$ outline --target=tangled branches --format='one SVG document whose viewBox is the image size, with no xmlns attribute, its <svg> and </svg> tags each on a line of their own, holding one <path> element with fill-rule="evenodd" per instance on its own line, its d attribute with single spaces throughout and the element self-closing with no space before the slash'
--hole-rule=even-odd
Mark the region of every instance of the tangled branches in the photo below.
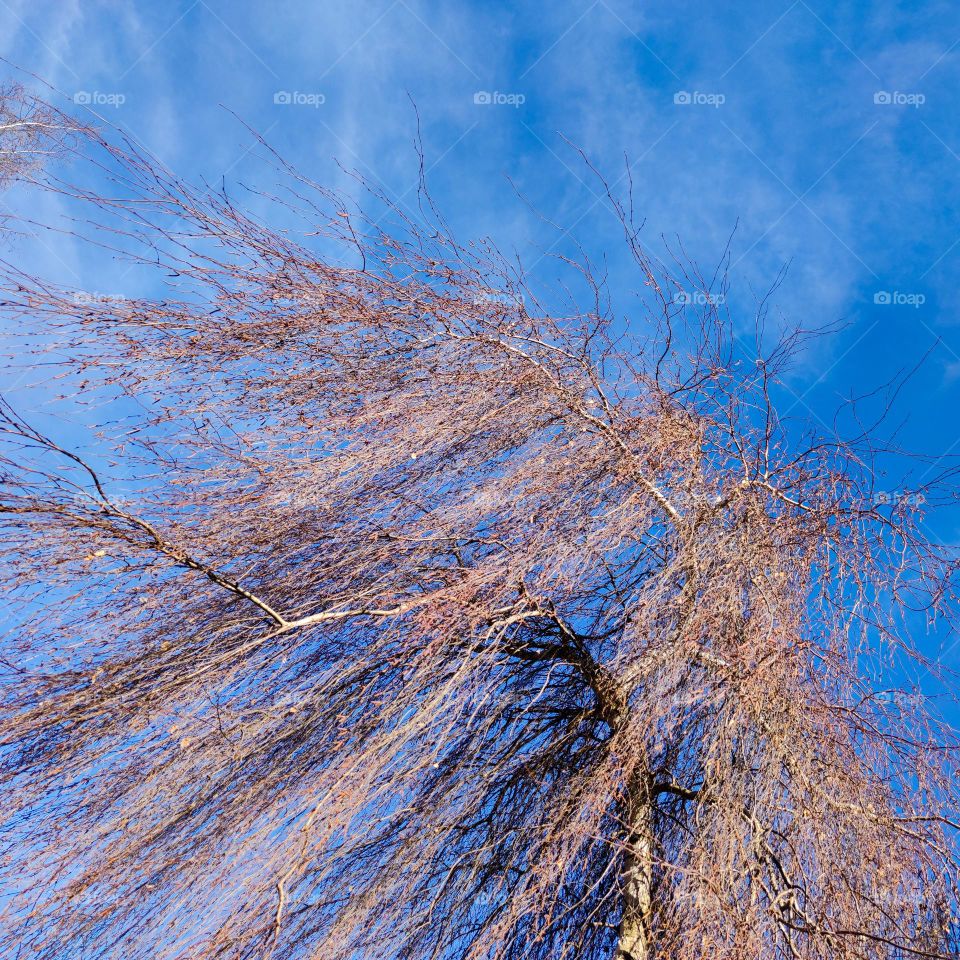
<svg viewBox="0 0 960 960">
<path fill-rule="evenodd" d="M 291 171 L 282 207 L 310 221 L 311 243 L 264 225 L 223 194 L 191 188 L 135 150 L 89 129 L 71 151 L 110 176 L 99 193 L 49 176 L 45 187 L 86 210 L 88 238 L 165 278 L 165 294 L 141 299 L 84 296 L 7 268 L 3 312 L 27 358 L 43 355 L 75 409 L 95 417 L 100 441 L 84 454 L 3 405 L 2 579 L 16 625 L 3 640 L 0 733 L 4 899 L 0 945 L 9 956 L 437 958 L 874 958 L 954 956 L 956 737 L 914 696 L 882 694 L 872 680 L 882 664 L 922 664 L 910 638 L 916 610 L 950 615 L 954 559 L 922 536 L 913 505 L 879 503 L 873 492 L 872 439 L 801 434 L 778 416 L 772 397 L 804 334 L 797 330 L 742 364 L 731 321 L 709 296 L 698 306 L 675 298 L 679 283 L 643 252 L 629 217 L 618 211 L 645 290 L 639 315 L 619 321 L 589 267 L 572 263 L 587 303 L 561 310 L 497 252 L 392 214 L 389 232 Z"/>
</svg>

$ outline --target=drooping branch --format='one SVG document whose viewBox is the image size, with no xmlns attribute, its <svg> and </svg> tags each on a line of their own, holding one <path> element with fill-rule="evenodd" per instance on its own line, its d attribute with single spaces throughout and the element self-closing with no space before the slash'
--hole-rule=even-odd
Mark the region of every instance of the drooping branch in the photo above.
<svg viewBox="0 0 960 960">
<path fill-rule="evenodd" d="M 870 439 L 797 434 L 776 415 L 777 382 L 805 336 L 794 330 L 748 365 L 734 360 L 733 318 L 670 298 L 679 283 L 645 255 L 624 206 L 614 206 L 640 271 L 642 294 L 625 322 L 587 263 L 574 263 L 568 292 L 544 290 L 492 249 L 460 245 L 439 223 L 417 224 L 374 191 L 392 231 L 285 168 L 284 212 L 305 221 L 300 240 L 242 211 L 229 196 L 188 186 L 127 142 L 80 130 L 71 156 L 110 178 L 109 196 L 49 174 L 46 182 L 94 245 L 157 278 L 153 297 L 90 297 L 7 268 L 0 314 L 17 347 L 6 364 L 50 363 L 63 406 L 92 427 L 86 440 L 49 440 L 5 407 L 0 567 L 12 625 L 0 644 L 1 874 L 11 882 L 0 952 L 28 943 L 39 960 L 75 953 L 120 958 L 359 956 L 493 960 L 788 957 L 809 960 L 884 960 L 893 953 L 948 957 L 954 949 L 949 908 L 959 873 L 955 853 L 957 737 L 919 701 L 867 695 L 874 675 L 906 676 L 926 664 L 910 642 L 913 610 L 952 613 L 956 568 L 951 551 L 928 542 L 910 504 L 877 505 Z M 221 893 L 204 911 L 183 912 L 213 888 Z M 138 491 L 121 499 L 114 472 Z M 37 882 L 24 893 L 24 862 Z"/>
</svg>

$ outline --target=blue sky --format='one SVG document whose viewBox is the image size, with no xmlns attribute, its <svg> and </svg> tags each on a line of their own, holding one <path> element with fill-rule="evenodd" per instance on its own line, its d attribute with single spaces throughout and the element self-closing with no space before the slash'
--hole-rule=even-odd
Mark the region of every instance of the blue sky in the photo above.
<svg viewBox="0 0 960 960">
<path fill-rule="evenodd" d="M 791 269 L 775 300 L 785 319 L 813 325 L 846 320 L 842 333 L 817 343 L 793 372 L 793 413 L 828 420 L 840 397 L 873 386 L 932 352 L 901 398 L 905 441 L 928 452 L 960 454 L 960 222 L 960 108 L 960 7 L 953 3 L 784 1 L 715 5 L 696 0 L 658 5 L 607 0 L 520 4 L 394 0 L 313 3 L 200 0 L 140 4 L 87 0 L 0 0 L 0 56 L 53 84 L 62 103 L 85 100 L 106 119 L 125 128 L 169 166 L 191 179 L 260 184 L 265 171 L 251 137 L 237 117 L 261 132 L 288 160 L 319 182 L 352 189 L 336 160 L 379 181 L 405 204 L 415 203 L 416 172 L 414 101 L 420 114 L 429 184 L 461 239 L 489 235 L 505 250 L 515 249 L 545 282 L 556 269 L 545 251 L 566 249 L 566 242 L 529 208 L 569 227 L 591 253 L 607 252 L 620 310 L 629 310 L 631 284 L 616 224 L 596 182 L 567 141 L 581 147 L 610 180 L 622 186 L 626 155 L 647 245 L 662 252 L 661 233 L 712 269 L 733 229 L 731 309 L 747 325 L 755 302 L 787 262 Z M 67 282 L 103 292 L 104 278 L 65 241 L 48 238 L 38 255 Z M 956 521 L 936 519 L 936 536 L 956 537 Z"/>
</svg>

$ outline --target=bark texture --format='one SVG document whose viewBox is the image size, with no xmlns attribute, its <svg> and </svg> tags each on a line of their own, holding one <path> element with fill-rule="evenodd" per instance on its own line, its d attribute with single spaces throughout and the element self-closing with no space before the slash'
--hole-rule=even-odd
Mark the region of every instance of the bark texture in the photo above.
<svg viewBox="0 0 960 960">
<path fill-rule="evenodd" d="M 644 768 L 630 778 L 626 807 L 628 835 L 621 881 L 623 894 L 622 917 L 619 927 L 615 960 L 650 960 L 650 951 L 654 860 L 653 805 L 652 785 L 649 773 Z"/>
</svg>

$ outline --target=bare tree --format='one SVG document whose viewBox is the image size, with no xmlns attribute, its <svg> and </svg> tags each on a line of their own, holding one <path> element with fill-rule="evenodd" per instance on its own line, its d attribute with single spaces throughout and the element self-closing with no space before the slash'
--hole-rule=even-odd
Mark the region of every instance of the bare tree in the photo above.
<svg viewBox="0 0 960 960">
<path fill-rule="evenodd" d="M 908 681 L 929 667 L 910 638 L 953 608 L 954 555 L 924 538 L 919 521 L 951 477 L 931 462 L 909 495 L 877 496 L 875 462 L 896 456 L 869 425 L 845 440 L 783 420 L 773 402 L 805 334 L 798 329 L 765 348 L 763 304 L 749 356 L 720 304 L 723 285 L 677 263 L 670 271 L 643 250 L 629 210 L 612 201 L 643 286 L 630 319 L 619 318 L 589 261 L 565 261 L 569 298 L 536 289 L 528 273 L 486 245 L 459 245 L 426 201 L 427 226 L 387 205 L 388 230 L 290 170 L 273 211 L 308 223 L 301 236 L 265 225 L 223 192 L 191 188 L 127 143 L 88 130 L 71 152 L 96 164 L 99 191 L 50 177 L 46 186 L 87 211 L 86 237 L 164 280 L 165 297 L 89 296 L 6 269 L 3 313 L 24 361 L 50 373 L 59 404 L 97 429 L 98 442 L 77 443 L 3 405 L 2 575 L 11 626 L 2 643 L 2 953 L 12 957 L 610 958 L 883 958 L 956 956 L 956 736 Z"/>
<path fill-rule="evenodd" d="M 27 176 L 37 171 L 47 160 L 61 153 L 65 135 L 77 125 L 76 121 L 54 110 L 45 102 L 32 95 L 19 83 L 10 82 L 0 85 L 0 187 L 5 187 L 13 180 Z"/>
</svg>

